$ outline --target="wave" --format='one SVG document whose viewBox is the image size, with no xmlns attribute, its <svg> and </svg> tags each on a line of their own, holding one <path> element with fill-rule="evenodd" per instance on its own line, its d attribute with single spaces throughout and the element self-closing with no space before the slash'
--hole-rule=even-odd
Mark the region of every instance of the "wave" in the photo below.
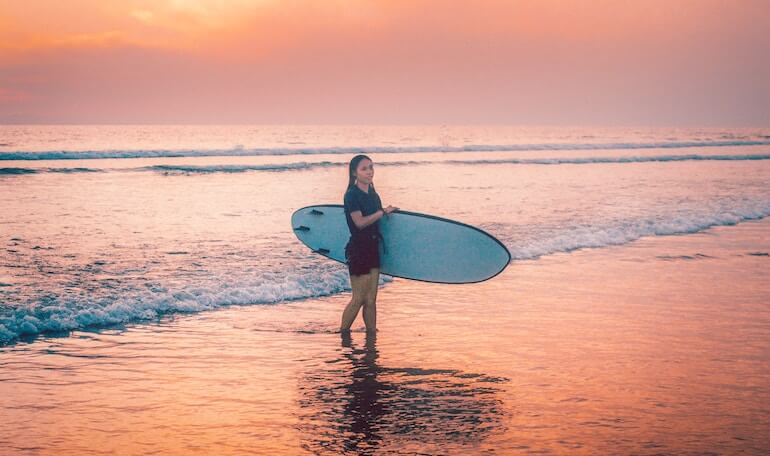
<svg viewBox="0 0 770 456">
<path fill-rule="evenodd" d="M 770 154 L 709 155 L 688 154 L 684 155 L 605 157 L 550 158 L 540 159 L 490 159 L 468 160 L 419 160 L 378 162 L 377 166 L 405 166 L 439 164 L 478 165 L 489 164 L 525 164 L 544 165 L 577 164 L 630 163 L 660 162 L 697 161 L 751 161 L 770 160 Z M 169 173 L 235 173 L 251 171 L 283 171 L 348 166 L 348 162 L 342 162 L 322 161 L 324 162 L 301 162 L 285 164 L 247 165 L 157 165 L 136 169 L 143 170 L 159 171 Z"/>
<path fill-rule="evenodd" d="M 24 338 L 33 338 L 42 334 L 53 334 L 85 329 L 92 329 L 145 321 L 153 321 L 166 315 L 197 312 L 235 305 L 273 304 L 336 294 L 351 290 L 347 269 L 334 265 L 313 268 L 313 273 L 267 273 L 247 281 L 235 282 L 226 278 L 178 290 L 168 290 L 156 284 L 143 283 L 140 290 L 136 290 L 128 295 L 115 299 L 73 300 L 60 297 L 48 296 L 27 307 L 12 309 L 0 309 L 0 346 L 9 344 Z M 392 281 L 388 276 L 382 276 L 381 283 Z"/>
<path fill-rule="evenodd" d="M 74 168 L 19 168 L 17 167 L 11 168 L 5 167 L 7 168 L 0 168 L 0 176 L 5 175 L 21 175 L 34 174 L 46 172 L 61 173 L 71 173 L 94 172 L 98 172 L 103 171 L 99 169 L 78 167 Z"/>
<path fill-rule="evenodd" d="M 491 224 L 482 227 L 502 240 L 508 247 L 513 260 L 529 260 L 556 253 L 567 253 L 586 248 L 601 248 L 626 244 L 645 237 L 692 234 L 701 232 L 714 227 L 735 225 L 742 222 L 762 219 L 770 216 L 770 198 L 760 199 L 731 199 L 727 198 L 708 207 L 690 208 L 681 208 L 672 213 L 643 216 L 637 218 L 610 220 L 600 224 L 594 223 L 586 223 L 550 229 L 542 226 L 535 237 L 520 233 L 513 227 Z"/>
<path fill-rule="evenodd" d="M 543 165 L 576 164 L 627 163 L 662 162 L 691 161 L 737 161 L 770 160 L 770 154 L 745 154 L 725 155 L 688 154 L 684 155 L 637 156 L 603 157 L 552 158 L 534 159 L 492 159 L 470 160 L 450 160 L 445 163 L 464 164 L 539 164 Z M 379 163 L 377 164 L 381 166 L 388 163 Z"/>
<path fill-rule="evenodd" d="M 302 162 L 285 164 L 249 165 L 210 165 L 206 166 L 184 165 L 159 165 L 137 168 L 139 170 L 143 170 L 156 171 L 168 173 L 215 173 L 219 172 L 226 173 L 237 173 L 251 171 L 277 171 L 300 170 L 323 167 L 333 167 L 346 165 L 346 163 L 325 161 L 312 163 Z"/>
<path fill-rule="evenodd" d="M 733 155 L 705 154 L 687 154 L 685 155 L 636 156 L 606 157 L 544 158 L 522 159 L 435 160 L 412 160 L 404 161 L 378 162 L 377 166 L 406 166 L 440 164 L 461 165 L 510 164 L 535 165 L 586 164 L 637 163 L 656 162 L 707 161 L 755 161 L 770 160 L 770 154 L 737 154 Z M 144 167 L 120 169 L 130 171 L 151 171 L 174 174 L 239 173 L 253 171 L 263 171 L 276 172 L 347 166 L 347 162 L 320 161 L 322 162 L 300 162 L 281 164 L 241 165 L 156 165 Z M 110 171 L 105 169 L 77 167 L 73 168 L 0 168 L 0 175 L 20 175 L 50 172 L 59 173 L 85 173 Z"/>
<path fill-rule="evenodd" d="M 84 173 L 101 172 L 104 170 L 92 168 L 78 167 L 75 168 L 48 168 L 45 170 L 49 172 L 62 173 Z"/>
<path fill-rule="evenodd" d="M 14 175 L 33 174 L 39 171 L 35 169 L 25 168 L 11 168 L 7 167 L 5 168 L 0 168 L 0 175 Z"/>
<path fill-rule="evenodd" d="M 90 159 L 126 158 L 177 157 L 234 156 L 267 156 L 300 155 L 372 153 L 414 153 L 437 152 L 488 152 L 533 151 L 639 149 L 744 146 L 770 145 L 770 140 L 727 140 L 723 141 L 677 141 L 590 143 L 540 143 L 518 144 L 482 144 L 459 146 L 371 146 L 345 147 L 291 148 L 249 148 L 237 147 L 226 149 L 215 149 L 203 150 L 187 149 L 171 150 L 167 149 L 147 150 L 33 151 L 0 152 L 0 160 L 67 160 Z"/>
</svg>

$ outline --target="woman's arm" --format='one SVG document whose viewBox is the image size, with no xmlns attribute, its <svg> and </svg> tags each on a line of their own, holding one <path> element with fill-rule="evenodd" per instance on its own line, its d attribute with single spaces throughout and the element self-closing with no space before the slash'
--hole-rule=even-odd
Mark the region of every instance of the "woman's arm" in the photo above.
<svg viewBox="0 0 770 456">
<path fill-rule="evenodd" d="M 351 218 L 358 229 L 362 229 L 374 223 L 386 215 L 389 214 L 398 209 L 398 208 L 391 206 L 385 207 L 387 208 L 377 210 L 376 212 L 367 216 L 363 216 L 361 211 L 355 211 L 350 213 Z"/>
</svg>

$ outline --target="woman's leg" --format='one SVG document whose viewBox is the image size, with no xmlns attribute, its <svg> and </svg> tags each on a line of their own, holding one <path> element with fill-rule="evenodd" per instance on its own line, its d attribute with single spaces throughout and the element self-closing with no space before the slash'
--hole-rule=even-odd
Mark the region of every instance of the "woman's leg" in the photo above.
<svg viewBox="0 0 770 456">
<path fill-rule="evenodd" d="M 350 278 L 352 290 L 352 297 L 350 302 L 343 311 L 340 329 L 342 331 L 349 331 L 352 324 L 356 318 L 361 307 L 364 304 L 366 297 L 369 273 L 365 275 L 351 275 Z"/>
<path fill-rule="evenodd" d="M 365 299 L 363 303 L 363 316 L 365 325 L 368 333 L 372 333 L 376 332 L 376 302 L 379 279 L 379 268 L 373 268 L 367 276 L 367 279 Z"/>
</svg>

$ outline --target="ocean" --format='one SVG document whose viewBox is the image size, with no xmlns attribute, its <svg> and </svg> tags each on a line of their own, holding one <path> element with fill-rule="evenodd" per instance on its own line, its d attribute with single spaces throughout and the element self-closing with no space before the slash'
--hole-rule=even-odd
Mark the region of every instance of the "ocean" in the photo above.
<svg viewBox="0 0 770 456">
<path fill-rule="evenodd" d="M 478 126 L 5 126 L 0 132 L 0 453 L 46 455 L 305 454 L 766 454 L 770 444 L 770 266 L 770 129 L 581 128 Z M 313 204 L 342 202 L 348 161 L 356 153 L 366 153 L 375 161 L 375 185 L 384 203 L 477 225 L 503 241 L 513 256 L 507 270 L 487 282 L 459 285 L 432 284 L 382 276 L 377 305 L 378 335 L 366 336 L 359 318 L 349 338 L 338 333 L 341 312 L 351 297 L 346 267 L 308 251 L 294 236 L 289 218 L 295 209 Z"/>
<path fill-rule="evenodd" d="M 477 225 L 505 242 L 515 262 L 575 250 L 624 244 L 646 236 L 687 235 L 715 226 L 735 224 L 770 216 L 770 129 L 582 128 L 475 126 L 0 126 L 0 224 L 4 246 L 0 253 L 0 344 L 10 344 L 48 334 L 153 320 L 170 313 L 207 311 L 236 304 L 269 305 L 347 292 L 350 287 L 345 267 L 312 254 L 295 239 L 288 220 L 295 209 L 311 204 L 340 203 L 346 182 L 346 164 L 355 153 L 369 153 L 376 165 L 375 184 L 384 202 L 407 210 L 429 213 Z"/>
</svg>

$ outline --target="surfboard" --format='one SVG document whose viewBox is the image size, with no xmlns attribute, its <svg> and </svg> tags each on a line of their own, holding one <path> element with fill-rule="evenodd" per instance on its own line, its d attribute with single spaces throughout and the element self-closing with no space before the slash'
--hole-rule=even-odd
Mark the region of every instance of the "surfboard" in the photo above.
<svg viewBox="0 0 770 456">
<path fill-rule="evenodd" d="M 504 270 L 511 260 L 510 252 L 498 239 L 479 228 L 456 221 L 431 215 L 400 210 L 380 219 L 380 231 L 383 238 L 380 244 L 381 273 L 396 277 L 436 283 L 474 283 L 490 279 Z M 346 263 L 345 248 L 350 236 L 342 204 L 328 204 L 304 207 L 295 211 L 291 218 L 292 227 L 299 240 L 314 252 L 341 263 Z"/>
</svg>

